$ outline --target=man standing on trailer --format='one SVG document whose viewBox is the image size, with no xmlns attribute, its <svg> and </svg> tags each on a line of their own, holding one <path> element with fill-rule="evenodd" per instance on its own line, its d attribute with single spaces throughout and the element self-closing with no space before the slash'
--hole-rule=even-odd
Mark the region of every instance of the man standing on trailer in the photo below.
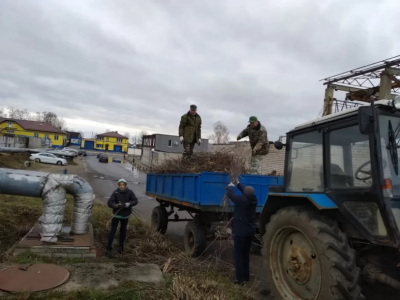
<svg viewBox="0 0 400 300">
<path fill-rule="evenodd" d="M 243 195 L 234 194 L 234 185 L 232 182 L 228 185 L 226 194 L 229 198 L 235 204 L 234 209 L 232 225 L 232 233 L 234 236 L 234 243 L 235 279 L 234 283 L 239 284 L 243 284 L 250 280 L 250 251 L 253 237 L 256 232 L 256 223 L 255 219 L 256 215 L 256 207 L 258 201 L 255 194 L 254 188 L 250 186 L 245 186 L 238 182 L 237 187 Z"/>
<path fill-rule="evenodd" d="M 248 136 L 250 141 L 250 145 L 252 150 L 252 157 L 250 165 L 250 174 L 259 174 L 259 166 L 263 156 L 269 153 L 269 143 L 267 135 L 267 130 L 255 116 L 249 117 L 249 125 L 238 135 L 237 139 L 238 141 L 243 138 Z"/>
<path fill-rule="evenodd" d="M 184 114 L 181 118 L 179 129 L 179 133 L 180 141 L 184 148 L 183 156 L 186 158 L 193 155 L 193 151 L 195 143 L 201 144 L 201 129 L 202 121 L 200 115 L 197 114 L 197 105 L 191 105 L 188 113 Z"/>
</svg>

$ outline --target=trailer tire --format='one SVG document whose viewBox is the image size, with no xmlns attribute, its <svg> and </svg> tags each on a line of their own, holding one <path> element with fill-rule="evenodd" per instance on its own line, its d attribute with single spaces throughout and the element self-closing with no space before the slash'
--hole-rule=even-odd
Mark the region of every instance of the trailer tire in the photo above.
<svg viewBox="0 0 400 300">
<path fill-rule="evenodd" d="M 201 255 L 204 251 L 206 246 L 206 232 L 205 228 L 203 224 L 196 215 L 195 218 L 187 223 L 185 228 L 184 235 L 184 245 L 186 253 L 191 257 L 197 257 Z"/>
<path fill-rule="evenodd" d="M 263 237 L 263 253 L 267 282 L 271 290 L 271 295 L 280 300 L 285 299 L 298 300 L 302 299 L 325 300 L 358 300 L 362 290 L 358 285 L 360 270 L 356 265 L 356 252 L 349 245 L 347 235 L 339 229 L 336 222 L 320 215 L 303 207 L 288 207 L 280 210 L 274 215 L 266 226 L 266 232 Z"/>
<path fill-rule="evenodd" d="M 168 224 L 168 214 L 164 206 L 158 206 L 154 207 L 152 212 L 151 219 L 151 228 L 162 234 L 165 234 L 167 230 Z"/>
</svg>

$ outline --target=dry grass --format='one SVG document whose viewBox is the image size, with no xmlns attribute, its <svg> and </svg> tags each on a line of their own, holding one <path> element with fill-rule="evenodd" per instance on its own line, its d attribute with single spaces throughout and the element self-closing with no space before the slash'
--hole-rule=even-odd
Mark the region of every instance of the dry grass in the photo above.
<svg viewBox="0 0 400 300">
<path fill-rule="evenodd" d="M 218 282 L 204 278 L 200 281 L 199 278 L 181 274 L 174 277 L 173 280 L 171 290 L 175 300 L 229 300 L 231 299 L 225 292 L 221 287 Z"/>
<path fill-rule="evenodd" d="M 212 172 L 223 172 L 230 173 L 231 165 L 232 160 L 236 157 L 240 156 L 240 154 L 233 154 L 232 152 L 224 151 L 212 153 L 196 153 L 191 157 L 187 160 L 182 157 L 174 158 L 169 159 L 156 166 L 153 166 L 151 172 L 156 173 L 171 173 L 169 174 L 178 173 L 200 173 L 205 171 Z M 240 169 L 234 171 L 242 174 L 246 174 L 247 170 L 244 164 L 240 164 L 236 166 Z"/>
</svg>

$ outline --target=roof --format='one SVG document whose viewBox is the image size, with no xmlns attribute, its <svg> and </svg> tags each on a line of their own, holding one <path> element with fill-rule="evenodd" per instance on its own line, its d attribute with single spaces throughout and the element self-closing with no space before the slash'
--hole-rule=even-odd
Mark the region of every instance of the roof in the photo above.
<svg viewBox="0 0 400 300">
<path fill-rule="evenodd" d="M 357 114 L 358 110 L 359 107 L 358 107 L 346 110 L 336 113 L 325 116 L 297 125 L 294 130 L 297 129 L 312 126 L 310 125 L 315 125 L 323 123 L 337 119 Z M 380 100 L 374 102 L 374 106 L 380 106 L 391 107 L 392 105 L 392 100 Z"/>
<path fill-rule="evenodd" d="M 129 138 L 120 134 L 116 131 L 114 132 L 108 132 L 100 134 L 96 135 L 98 136 L 109 137 L 122 138 L 127 139 Z"/>
<path fill-rule="evenodd" d="M 12 121 L 16 123 L 22 127 L 23 129 L 32 131 L 49 132 L 55 133 L 66 134 L 66 132 L 62 131 L 62 130 L 51 125 L 47 123 L 38 121 L 33 121 L 23 120 L 8 118 L 4 118 L 0 117 L 0 123 L 1 123 L 5 121 Z"/>
<path fill-rule="evenodd" d="M 80 133 L 78 132 L 67 131 L 67 132 L 70 136 L 72 138 L 79 138 L 80 137 Z"/>
</svg>

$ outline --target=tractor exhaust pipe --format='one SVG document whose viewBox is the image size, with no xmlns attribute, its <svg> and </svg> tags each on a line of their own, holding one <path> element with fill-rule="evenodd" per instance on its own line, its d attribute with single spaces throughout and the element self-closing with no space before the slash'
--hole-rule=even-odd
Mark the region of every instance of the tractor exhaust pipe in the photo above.
<svg viewBox="0 0 400 300">
<path fill-rule="evenodd" d="M 71 226 L 71 233 L 76 234 L 88 234 L 94 200 L 94 195 L 92 187 L 82 178 L 76 175 L 52 174 L 51 173 L 8 169 L 0 168 L 0 194 L 4 194 L 31 197 L 41 197 L 43 200 L 43 211 L 39 221 L 41 232 L 41 241 L 55 243 L 58 235 L 62 231 L 66 200 L 66 193 L 71 194 L 74 198 L 74 205 Z"/>
</svg>

